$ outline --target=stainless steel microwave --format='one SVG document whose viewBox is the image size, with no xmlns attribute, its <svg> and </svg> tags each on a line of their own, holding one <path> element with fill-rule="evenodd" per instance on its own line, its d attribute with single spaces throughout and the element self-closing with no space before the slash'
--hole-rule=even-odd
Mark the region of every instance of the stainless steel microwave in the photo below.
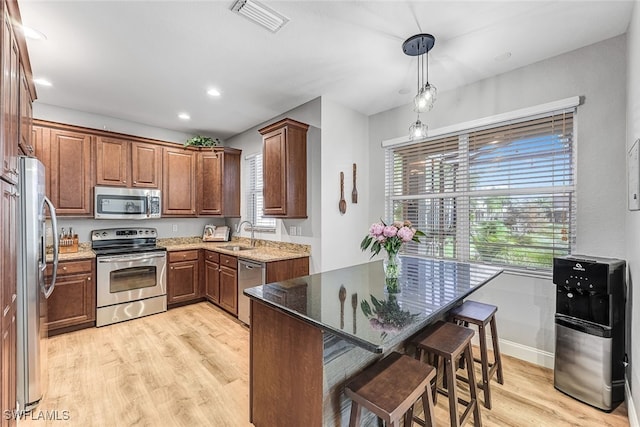
<svg viewBox="0 0 640 427">
<path fill-rule="evenodd" d="M 94 194 L 95 192 L 94 217 L 97 219 L 152 219 L 161 217 L 161 191 L 156 189 L 147 189 L 127 188 L 95 186 Z"/>
</svg>

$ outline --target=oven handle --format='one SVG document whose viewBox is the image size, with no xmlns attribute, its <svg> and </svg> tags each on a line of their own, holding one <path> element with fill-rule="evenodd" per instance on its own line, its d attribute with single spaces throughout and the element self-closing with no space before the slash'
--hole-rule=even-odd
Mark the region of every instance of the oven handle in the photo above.
<svg viewBox="0 0 640 427">
<path fill-rule="evenodd" d="M 108 263 L 122 261 L 142 261 L 147 260 L 153 258 L 157 258 L 166 257 L 166 253 L 160 253 L 158 254 L 152 254 L 141 256 L 126 256 L 128 255 L 113 257 L 102 257 L 98 258 L 98 263 Z"/>
</svg>

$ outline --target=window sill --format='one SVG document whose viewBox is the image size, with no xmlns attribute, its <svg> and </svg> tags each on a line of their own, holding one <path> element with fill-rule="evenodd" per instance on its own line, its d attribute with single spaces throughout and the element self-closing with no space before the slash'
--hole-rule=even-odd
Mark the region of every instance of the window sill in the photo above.
<svg viewBox="0 0 640 427">
<path fill-rule="evenodd" d="M 252 228 L 248 226 L 244 228 L 244 231 L 251 232 L 251 231 L 255 232 L 264 233 L 274 233 L 276 232 L 276 228 L 266 227 L 254 227 Z"/>
</svg>

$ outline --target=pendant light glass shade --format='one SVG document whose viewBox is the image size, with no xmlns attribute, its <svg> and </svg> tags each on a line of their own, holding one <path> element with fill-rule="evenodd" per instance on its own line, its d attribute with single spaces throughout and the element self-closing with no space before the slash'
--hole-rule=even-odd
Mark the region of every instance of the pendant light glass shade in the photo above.
<svg viewBox="0 0 640 427">
<path fill-rule="evenodd" d="M 426 138 L 427 134 L 427 125 L 421 122 L 419 116 L 416 121 L 410 126 L 409 131 L 409 139 L 413 141 L 413 140 L 417 140 L 421 139 Z"/>
<path fill-rule="evenodd" d="M 421 122 L 419 114 L 432 110 L 436 97 L 437 89 L 429 83 L 428 74 L 428 53 L 435 44 L 435 37 L 430 34 L 416 34 L 403 42 L 403 52 L 407 55 L 417 57 L 417 92 L 414 98 L 414 111 L 418 113 L 417 120 L 409 127 L 409 140 L 415 140 L 424 139 L 427 135 L 427 125 Z"/>
<path fill-rule="evenodd" d="M 437 90 L 435 86 L 427 82 L 425 86 L 418 92 L 414 99 L 414 111 L 420 113 L 430 111 L 433 107 L 437 94 Z"/>
</svg>

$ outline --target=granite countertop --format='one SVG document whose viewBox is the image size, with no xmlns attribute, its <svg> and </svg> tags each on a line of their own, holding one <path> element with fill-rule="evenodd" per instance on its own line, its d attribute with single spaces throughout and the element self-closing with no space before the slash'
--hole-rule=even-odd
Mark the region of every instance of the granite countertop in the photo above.
<svg viewBox="0 0 640 427">
<path fill-rule="evenodd" d="M 429 324 L 445 315 L 448 311 L 479 288 L 501 273 L 502 269 L 490 266 L 402 255 L 400 275 L 401 293 L 389 296 L 385 291 L 385 281 L 382 260 L 249 288 L 243 292 L 251 298 L 273 307 L 341 339 L 375 353 L 383 353 L 397 345 Z"/>
<path fill-rule="evenodd" d="M 291 259 L 306 257 L 310 256 L 310 246 L 308 245 L 262 240 L 256 240 L 256 245 L 254 249 L 241 251 L 220 248 L 224 246 L 250 246 L 250 239 L 233 237 L 231 241 L 227 242 L 203 242 L 201 237 L 188 237 L 184 238 L 164 238 L 158 239 L 158 245 L 166 247 L 168 251 L 194 250 L 201 249 L 213 250 L 220 253 L 236 256 L 240 258 L 252 260 L 259 262 L 270 262 Z M 86 259 L 91 259 L 97 257 L 91 248 L 91 243 L 87 242 L 79 243 L 78 252 L 59 254 L 59 261 L 68 261 Z M 46 261 L 50 262 L 54 259 L 49 247 Z"/>
<path fill-rule="evenodd" d="M 306 257 L 310 256 L 310 246 L 306 245 L 283 242 L 279 242 L 263 240 L 256 240 L 256 245 L 254 249 L 241 251 L 222 248 L 226 246 L 235 246 L 250 247 L 250 239 L 233 237 L 231 241 L 225 242 L 203 242 L 200 237 L 192 237 L 190 238 L 176 238 L 158 239 L 158 245 L 166 247 L 168 251 L 176 251 L 196 249 L 203 249 L 212 250 L 224 254 L 236 256 L 240 258 L 252 260 L 259 262 L 270 262 L 291 259 Z"/>
</svg>

